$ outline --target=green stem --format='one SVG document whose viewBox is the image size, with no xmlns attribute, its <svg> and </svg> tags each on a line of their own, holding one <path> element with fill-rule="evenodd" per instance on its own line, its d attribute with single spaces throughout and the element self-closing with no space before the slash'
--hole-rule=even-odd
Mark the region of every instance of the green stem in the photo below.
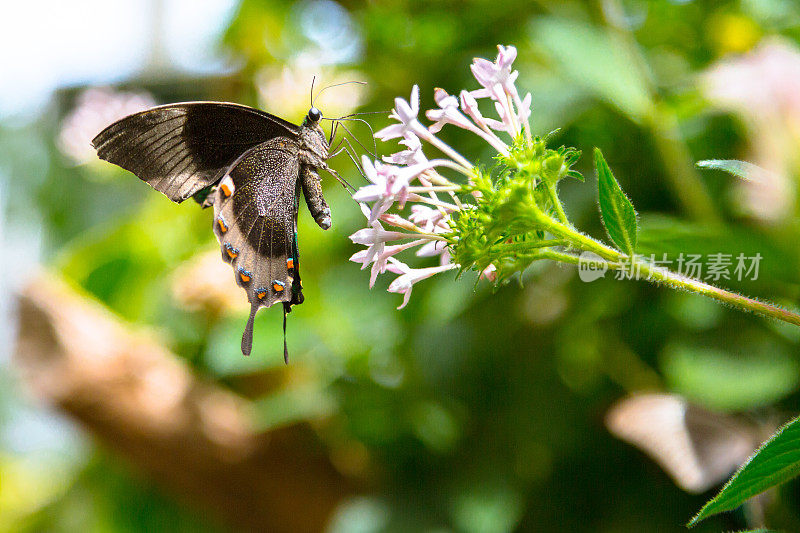
<svg viewBox="0 0 800 533">
<path fill-rule="evenodd" d="M 551 250 L 545 250 L 537 255 L 537 259 L 550 259 L 565 263 L 577 265 L 583 263 L 602 265 L 606 265 L 613 270 L 619 270 L 627 267 L 629 264 L 622 262 L 607 262 L 601 259 L 601 260 L 582 259 L 580 256 L 573 254 Z"/>
<path fill-rule="evenodd" d="M 531 249 L 538 249 L 557 246 L 566 246 L 570 243 L 565 240 L 556 240 L 548 240 L 528 242 L 508 243 L 503 243 L 494 245 L 490 248 L 490 252 L 498 252 L 502 253 L 507 252 L 523 251 Z"/>
<path fill-rule="evenodd" d="M 605 260 L 613 262 L 618 262 L 625 261 L 627 256 L 619 251 L 589 237 L 579 232 L 570 225 L 554 220 L 550 217 L 540 212 L 538 218 L 538 222 L 548 231 L 554 235 L 570 242 L 574 247 L 582 250 L 594 252 Z"/>
<path fill-rule="evenodd" d="M 568 226 L 570 225 L 562 204 L 557 194 L 556 185 L 546 180 L 545 184 L 550 198 L 556 211 L 559 221 L 563 224 Z"/>
<path fill-rule="evenodd" d="M 766 302 L 761 301 L 711 285 L 702 281 L 696 280 L 646 262 L 636 258 L 633 264 L 646 274 L 649 280 L 663 283 L 673 288 L 681 289 L 700 294 L 743 310 L 749 311 L 796 325 L 800 326 L 800 315 Z"/>
<path fill-rule="evenodd" d="M 654 265 L 636 257 L 631 260 L 628 256 L 579 232 L 573 228 L 540 213 L 539 220 L 553 235 L 559 236 L 573 245 L 576 249 L 593 252 L 608 262 L 609 268 L 616 270 L 630 270 L 645 275 L 648 281 L 665 284 L 674 289 L 680 289 L 705 296 L 745 311 L 749 311 L 792 324 L 800 326 L 800 315 L 777 306 L 735 293 Z M 540 257 L 578 265 L 582 261 L 578 255 L 550 250 L 540 252 Z"/>
</svg>

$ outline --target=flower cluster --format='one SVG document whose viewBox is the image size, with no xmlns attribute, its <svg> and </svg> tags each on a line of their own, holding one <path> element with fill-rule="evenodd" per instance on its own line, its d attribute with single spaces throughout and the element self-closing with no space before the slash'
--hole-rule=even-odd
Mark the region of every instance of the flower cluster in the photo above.
<svg viewBox="0 0 800 533">
<path fill-rule="evenodd" d="M 476 58 L 470 68 L 480 88 L 452 95 L 440 88 L 435 89 L 434 99 L 438 107 L 424 112 L 432 124 L 427 127 L 420 122 L 419 88 L 414 86 L 409 99 L 397 98 L 390 117 L 395 123 L 377 132 L 374 136 L 384 141 L 398 139 L 404 149 L 373 163 L 365 156 L 362 161 L 366 176 L 371 183 L 359 189 L 353 196 L 362 205 L 369 227 L 352 234 L 351 240 L 368 248 L 353 255 L 351 260 L 371 267 L 370 287 L 374 285 L 377 276 L 387 271 L 400 275 L 389 286 L 389 291 L 404 294 L 402 308 L 407 304 L 414 283 L 444 271 L 479 267 L 482 277 L 494 281 L 499 279 L 495 260 L 503 258 L 499 248 L 487 254 L 488 235 L 473 223 L 480 217 L 492 219 L 496 213 L 485 213 L 485 207 L 499 208 L 497 183 L 513 187 L 507 180 L 512 176 L 521 178 L 533 192 L 547 171 L 556 174 L 552 184 L 568 173 L 577 152 L 564 150 L 558 152 L 546 149 L 544 140 L 532 136 L 529 118 L 531 114 L 531 93 L 521 97 L 515 83 L 519 73 L 511 67 L 518 51 L 512 46 L 500 46 L 495 62 Z M 447 124 L 464 129 L 486 141 L 498 154 L 497 159 L 505 170 L 499 172 L 499 180 L 493 178 L 435 135 Z M 440 266 L 414 269 L 396 257 L 399 253 L 417 247 L 416 255 L 421 257 L 440 256 Z M 522 237 L 501 232 L 493 236 L 494 240 L 514 242 Z M 444 157 L 429 159 L 424 152 L 423 146 L 429 146 L 441 153 Z M 494 109 L 493 117 L 483 113 L 478 105 L 481 99 Z M 444 172 L 463 176 L 462 183 L 451 181 Z M 386 230 L 384 224 L 398 229 Z M 500 225 L 508 217 L 500 217 Z"/>
<path fill-rule="evenodd" d="M 632 204 L 622 190 L 599 149 L 594 150 L 600 214 L 612 246 L 579 232 L 569 221 L 556 190 L 563 177 L 584 178 L 572 168 L 581 153 L 569 147 L 548 148 L 549 135 L 540 138 L 530 133 L 531 94 L 521 97 L 515 83 L 519 74 L 511 67 L 516 57 L 516 48 L 499 46 L 499 53 L 494 62 L 476 58 L 470 68 L 480 88 L 451 95 L 439 88 L 433 93 L 437 107 L 424 114 L 433 123 L 426 127 L 420 121 L 419 88 L 414 86 L 409 100 L 397 98 L 390 117 L 396 122 L 374 134 L 381 140 L 398 139 L 404 149 L 379 161 L 362 160 L 370 184 L 355 192 L 369 226 L 351 235 L 352 240 L 367 247 L 352 256 L 351 260 L 371 267 L 370 287 L 378 275 L 387 271 L 397 275 L 387 290 L 405 295 L 400 309 L 408 303 L 414 284 L 443 272 L 473 270 L 496 284 L 522 272 L 535 261 L 546 260 L 624 273 L 634 271 L 649 281 L 700 294 L 735 307 L 800 326 L 800 315 L 762 301 L 751 299 L 672 270 L 637 252 L 638 216 Z M 481 138 L 497 152 L 490 167 L 476 165 L 435 135 L 446 125 L 456 126 Z M 415 269 L 398 258 L 400 253 L 415 248 L 417 256 L 439 256 L 439 265 Z M 439 158 L 429 159 L 425 152 L 426 147 L 439 151 Z M 446 176 L 460 176 L 461 180 L 453 181 Z M 484 109 L 493 106 L 491 117 Z"/>
</svg>

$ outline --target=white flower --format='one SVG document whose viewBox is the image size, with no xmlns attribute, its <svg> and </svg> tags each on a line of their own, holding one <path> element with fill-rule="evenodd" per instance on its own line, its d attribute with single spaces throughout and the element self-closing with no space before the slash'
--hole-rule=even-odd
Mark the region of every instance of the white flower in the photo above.
<svg viewBox="0 0 800 533">
<path fill-rule="evenodd" d="M 401 210 L 407 201 L 409 194 L 410 181 L 423 172 L 434 167 L 438 161 L 426 161 L 410 166 L 399 167 L 391 165 L 385 165 L 378 161 L 373 164 L 369 157 L 363 156 L 362 163 L 366 176 L 373 183 L 359 189 L 352 197 L 359 202 L 375 202 L 368 221 L 372 223 L 388 210 L 395 201 L 399 202 Z"/>
<path fill-rule="evenodd" d="M 350 236 L 351 241 L 357 244 L 372 246 L 394 240 L 400 240 L 409 236 L 405 233 L 393 231 L 386 231 L 378 222 L 373 223 L 371 228 L 365 228 L 358 231 Z"/>
<path fill-rule="evenodd" d="M 502 101 L 504 92 L 514 96 L 518 95 L 515 83 L 519 71 L 512 71 L 511 66 L 517 55 L 516 48 L 512 46 L 506 47 L 498 45 L 499 53 L 494 63 L 482 58 L 474 58 L 471 70 L 476 80 L 483 86 L 484 90 L 474 91 L 473 95 L 480 97 L 490 96 L 497 101 Z"/>
<path fill-rule="evenodd" d="M 427 243 L 421 247 L 415 254 L 419 257 L 432 257 L 439 256 L 447 250 L 447 243 L 439 240 L 432 240 Z"/>
<path fill-rule="evenodd" d="M 409 248 L 409 245 L 397 245 L 385 246 L 382 252 L 370 259 L 368 254 L 370 249 L 361 250 L 350 257 L 350 261 L 362 263 L 362 269 L 372 261 L 372 265 L 370 279 L 369 287 L 373 288 L 378 275 L 384 273 L 387 268 L 387 262 L 389 258 L 402 251 Z"/>
<path fill-rule="evenodd" d="M 491 282 L 495 282 L 497 278 L 496 273 L 496 268 L 494 264 L 491 264 L 481 272 L 479 278 L 487 280 Z"/>
<path fill-rule="evenodd" d="M 445 124 L 452 124 L 467 130 L 473 130 L 476 128 L 459 109 L 459 100 L 454 96 L 450 95 L 442 88 L 435 89 L 434 98 L 440 109 L 435 109 L 426 111 L 426 118 L 436 122 L 428 128 L 430 132 L 435 133 L 439 132 Z"/>
<path fill-rule="evenodd" d="M 483 116 L 478 107 L 477 101 L 469 91 L 462 90 L 460 94 L 461 107 L 464 111 L 477 125 L 485 130 L 489 128 L 500 131 L 504 131 L 506 129 L 504 124 L 502 122 Z"/>
<path fill-rule="evenodd" d="M 405 138 L 401 139 L 398 143 L 405 145 L 408 149 L 393 154 L 389 156 L 383 156 L 383 161 L 397 165 L 413 165 L 427 162 L 428 160 L 422 149 L 422 145 L 418 137 L 411 132 L 407 132 Z"/>
<path fill-rule="evenodd" d="M 375 220 L 370 222 L 371 227 L 359 230 L 350 236 L 351 242 L 368 246 L 364 256 L 357 259 L 350 259 L 362 263 L 362 270 L 378 256 L 384 252 L 385 247 L 384 243 L 388 241 L 404 239 L 408 237 L 406 233 L 385 230 L 379 221 Z M 360 206 L 363 212 L 368 219 L 371 215 L 370 210 L 361 202 Z"/>
<path fill-rule="evenodd" d="M 391 207 L 395 200 L 399 200 L 404 203 L 408 195 L 408 182 L 407 173 L 400 174 L 398 167 L 391 165 L 385 165 L 378 161 L 374 163 L 366 156 L 362 156 L 362 166 L 367 177 L 372 184 L 360 188 L 352 197 L 359 202 L 377 202 L 373 205 L 368 219 L 370 223 L 374 222 Z"/>
<path fill-rule="evenodd" d="M 399 271 L 404 272 L 390 284 L 387 291 L 405 295 L 403 301 L 397 309 L 401 309 L 406 306 L 410 298 L 412 290 L 414 284 L 422 280 L 429 278 L 438 273 L 456 268 L 455 264 L 448 264 L 436 267 L 431 267 L 419 269 L 410 268 L 403 264 L 398 262 Z"/>
<path fill-rule="evenodd" d="M 440 210 L 431 208 L 424 205 L 416 204 L 410 207 L 412 212 L 408 219 L 415 224 L 421 227 L 428 232 L 432 232 L 436 226 L 440 224 L 444 219 L 444 215 Z"/>
<path fill-rule="evenodd" d="M 525 97 L 522 101 L 521 105 L 517 111 L 518 113 L 518 117 L 520 122 L 526 122 L 530 118 L 531 114 L 531 110 L 532 96 L 530 92 L 528 92 Z"/>
<path fill-rule="evenodd" d="M 419 112 L 419 89 L 417 85 L 414 85 L 410 97 L 409 102 L 399 97 L 395 98 L 395 106 L 390 115 L 390 118 L 397 120 L 400 124 L 393 124 L 382 129 L 375 133 L 375 137 L 385 141 L 395 138 L 401 137 L 405 137 L 409 131 L 413 132 L 421 126 L 417 120 L 417 116 Z"/>
<path fill-rule="evenodd" d="M 419 88 L 415 84 L 408 101 L 397 97 L 390 118 L 397 122 L 375 133 L 375 137 L 384 140 L 399 138 L 399 143 L 407 148 L 374 162 L 363 158 L 363 167 L 370 184 L 360 189 L 352 196 L 360 202 L 371 202 L 371 210 L 361 203 L 370 226 L 355 233 L 350 239 L 369 247 L 352 255 L 351 260 L 362 264 L 362 269 L 371 264 L 370 288 L 374 286 L 377 276 L 387 271 L 399 274 L 387 290 L 404 295 L 400 309 L 407 305 L 414 284 L 433 275 L 460 267 L 452 262 L 450 248 L 454 214 L 474 206 L 469 200 L 464 201 L 457 195 L 465 189 L 446 175 L 453 171 L 464 176 L 468 185 L 476 176 L 475 165 L 436 135 L 447 123 L 467 130 L 482 138 L 500 154 L 507 156 L 511 148 L 494 132 L 505 131 L 515 142 L 524 128 L 527 139 L 531 139 L 529 119 L 532 98 L 529 92 L 522 100 L 514 84 L 519 74 L 511 68 L 518 51 L 513 47 L 498 46 L 499 53 L 494 62 L 476 58 L 471 69 L 482 89 L 475 91 L 462 90 L 454 96 L 442 89 L 434 89 L 434 100 L 439 108 L 427 110 L 425 116 L 434 123 L 426 128 L 419 120 Z M 439 257 L 439 266 L 426 268 L 412 268 L 396 258 L 397 254 L 414 247 L 418 257 Z M 498 115 L 494 117 L 483 116 L 475 99 L 491 97 Z M 442 153 L 443 157 L 429 160 L 422 149 L 426 143 Z M 410 215 L 389 211 L 397 201 L 401 210 L 407 201 L 412 203 Z M 405 233 L 384 230 L 381 221 L 407 232 Z M 385 242 L 401 239 L 412 241 L 386 246 Z M 482 273 L 484 278 L 492 278 L 494 266 Z"/>
</svg>

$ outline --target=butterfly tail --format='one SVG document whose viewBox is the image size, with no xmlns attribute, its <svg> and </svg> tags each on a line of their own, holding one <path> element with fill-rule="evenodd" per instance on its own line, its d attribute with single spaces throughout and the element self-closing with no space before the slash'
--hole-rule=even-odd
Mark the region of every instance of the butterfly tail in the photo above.
<svg viewBox="0 0 800 533">
<path fill-rule="evenodd" d="M 254 318 L 259 307 L 258 303 L 251 303 L 251 309 L 248 321 L 245 329 L 243 333 L 241 347 L 243 355 L 247 356 L 251 355 L 254 323 Z"/>
<path fill-rule="evenodd" d="M 288 350 L 286 338 L 287 313 L 291 311 L 291 304 L 284 302 L 283 305 L 283 330 L 284 352 L 284 361 L 288 366 Z"/>
</svg>

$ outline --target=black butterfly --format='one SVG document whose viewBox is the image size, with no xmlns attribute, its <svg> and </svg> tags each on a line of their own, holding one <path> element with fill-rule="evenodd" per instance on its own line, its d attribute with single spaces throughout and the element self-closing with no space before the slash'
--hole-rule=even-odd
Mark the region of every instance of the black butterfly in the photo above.
<svg viewBox="0 0 800 533">
<path fill-rule="evenodd" d="M 214 102 L 188 102 L 161 106 L 131 115 L 110 125 L 92 140 L 99 157 L 130 171 L 178 204 L 192 196 L 206 207 L 214 206 L 213 228 L 221 247 L 222 259 L 232 264 L 237 284 L 246 290 L 251 309 L 241 346 L 243 354 L 249 355 L 252 347 L 253 320 L 258 309 L 282 302 L 284 307 L 284 334 L 287 314 L 293 305 L 303 303 L 299 266 L 297 235 L 298 200 L 301 188 L 312 216 L 323 230 L 331 227 L 330 210 L 323 197 L 318 169 L 338 175 L 325 163 L 329 156 L 329 143 L 319 125 L 322 114 L 313 104 L 300 127 L 275 116 L 240 104 Z M 284 335 L 284 359 L 289 359 Z"/>
</svg>

